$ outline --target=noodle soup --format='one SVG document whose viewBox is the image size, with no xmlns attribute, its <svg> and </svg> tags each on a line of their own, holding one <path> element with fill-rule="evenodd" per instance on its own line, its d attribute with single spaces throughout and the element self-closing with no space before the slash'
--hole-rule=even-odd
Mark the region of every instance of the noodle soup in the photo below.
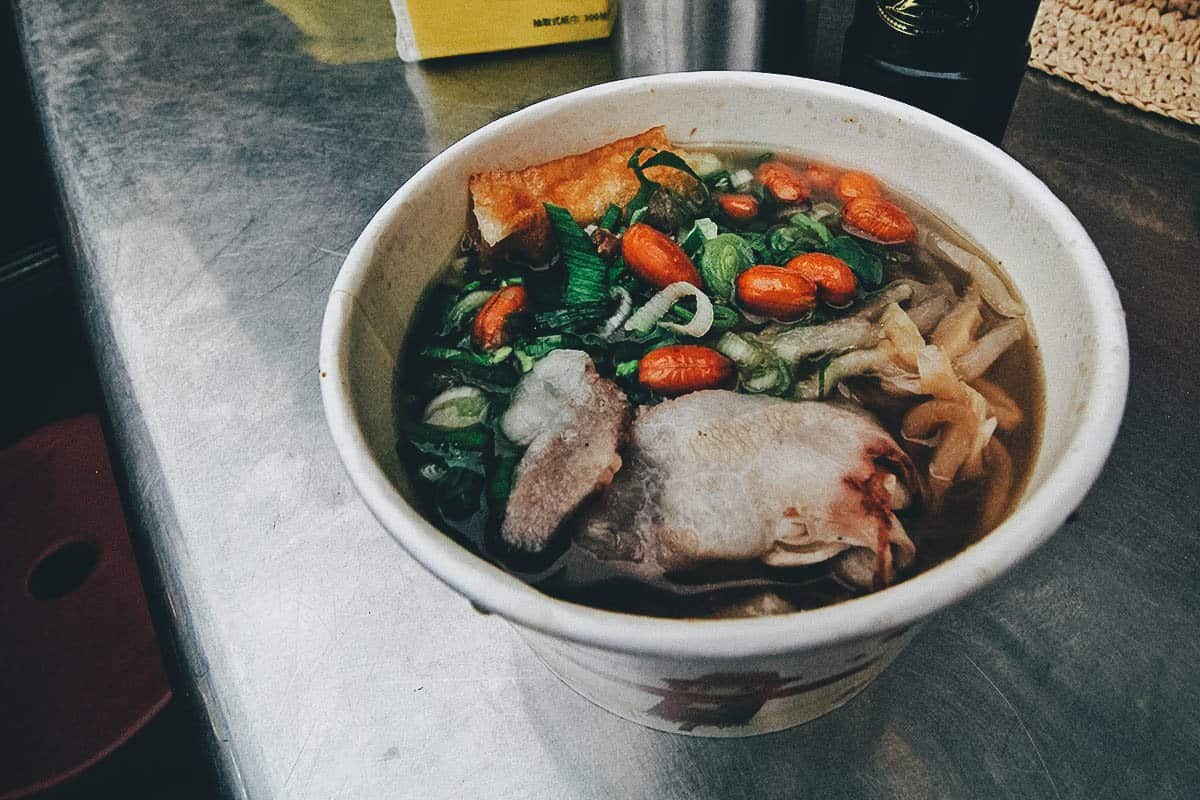
<svg viewBox="0 0 1200 800">
<path fill-rule="evenodd" d="M 1002 522 L 1030 473 L 1041 429 L 1042 370 L 1022 304 L 995 263 L 946 223 L 886 187 L 885 177 L 792 154 L 721 148 L 673 148 L 658 128 L 582 154 L 520 170 L 473 175 L 463 251 L 427 290 L 404 347 L 396 382 L 403 435 L 398 445 L 428 517 L 460 543 L 554 596 L 601 608 L 672 617 L 749 616 L 812 608 L 882 589 L 950 558 Z"/>
</svg>

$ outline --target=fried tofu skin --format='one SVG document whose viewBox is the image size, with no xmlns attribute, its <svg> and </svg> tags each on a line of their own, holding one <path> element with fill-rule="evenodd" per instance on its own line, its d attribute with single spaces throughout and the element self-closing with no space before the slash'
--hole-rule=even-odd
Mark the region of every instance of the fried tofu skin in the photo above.
<svg viewBox="0 0 1200 800">
<path fill-rule="evenodd" d="M 495 170 L 474 174 L 469 181 L 470 203 L 468 226 L 484 263 L 507 259 L 536 264 L 545 262 L 554 250 L 553 234 L 543 206 L 547 202 L 566 208 L 582 226 L 598 221 L 610 204 L 623 206 L 635 196 L 639 187 L 637 177 L 627 162 L 637 148 L 671 149 L 664 128 L 660 126 L 588 151 L 519 170 Z M 668 167 L 654 167 L 646 171 L 647 177 L 673 189 L 681 189 L 695 182 L 685 174 Z"/>
</svg>

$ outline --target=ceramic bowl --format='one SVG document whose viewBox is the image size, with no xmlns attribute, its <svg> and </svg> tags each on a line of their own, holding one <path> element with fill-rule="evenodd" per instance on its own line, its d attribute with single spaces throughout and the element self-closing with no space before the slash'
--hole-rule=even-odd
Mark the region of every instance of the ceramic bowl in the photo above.
<svg viewBox="0 0 1200 800">
<path fill-rule="evenodd" d="M 1128 375 L 1127 343 L 1121 304 L 1105 266 L 1083 227 L 1043 183 L 1000 150 L 973 135 L 912 107 L 842 86 L 785 76 L 723 72 L 659 75 L 600 85 L 533 105 L 470 134 L 425 165 L 376 213 L 350 252 L 332 290 L 324 320 L 319 357 L 323 398 L 331 432 L 347 471 L 378 520 L 410 555 L 471 602 L 510 621 L 550 669 L 575 690 L 604 708 L 648 727 L 697 735 L 738 736 L 777 730 L 807 721 L 850 700 L 894 659 L 926 617 L 969 595 L 1018 563 L 1055 532 L 1092 484 L 1109 452 L 1123 411 Z M 460 547 L 414 510 L 411 487 L 395 454 L 394 366 L 421 291 L 457 247 L 465 223 L 468 175 L 486 169 L 517 168 L 589 149 L 661 123 L 675 144 L 725 144 L 804 153 L 827 161 L 869 168 L 888 184 L 953 224 L 1000 261 L 1026 301 L 1046 371 L 1045 434 L 1031 479 L 1016 510 L 999 528 L 948 562 L 883 591 L 822 609 L 765 618 L 711 621 L 671 620 L 602 611 L 550 598 Z"/>
</svg>

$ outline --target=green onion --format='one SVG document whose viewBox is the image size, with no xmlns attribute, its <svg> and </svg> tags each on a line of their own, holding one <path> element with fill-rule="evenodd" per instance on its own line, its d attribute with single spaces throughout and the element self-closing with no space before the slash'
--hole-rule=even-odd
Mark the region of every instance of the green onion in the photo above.
<svg viewBox="0 0 1200 800">
<path fill-rule="evenodd" d="M 633 359 L 617 363 L 615 367 L 615 375 L 619 377 L 625 377 L 636 373 L 638 369 L 639 359 Z"/>
<path fill-rule="evenodd" d="M 533 318 L 534 328 L 540 331 L 553 332 L 566 332 L 579 333 L 593 330 L 608 317 L 607 303 L 598 303 L 574 305 L 535 314 Z"/>
<path fill-rule="evenodd" d="M 598 227 L 606 230 L 613 231 L 620 220 L 621 214 L 621 207 L 611 203 L 597 224 Z"/>
<path fill-rule="evenodd" d="M 712 239 L 718 235 L 718 227 L 710 218 L 704 217 L 695 220 L 690 230 L 679 237 L 680 245 L 689 258 L 693 258 L 707 240 Z"/>
<path fill-rule="evenodd" d="M 722 335 L 716 345 L 716 349 L 735 363 L 738 368 L 741 389 L 748 393 L 781 396 L 787 393 L 791 385 L 791 371 L 787 364 L 763 347 L 737 334 L 729 332 Z"/>
<path fill-rule="evenodd" d="M 481 424 L 452 428 L 445 428 L 426 423 L 406 421 L 400 423 L 401 431 L 409 443 L 422 452 L 448 448 L 463 450 L 483 451 L 488 443 L 491 433 L 487 427 Z"/>
<path fill-rule="evenodd" d="M 727 331 L 736 326 L 739 321 L 740 317 L 736 309 L 716 303 L 713 304 L 714 320 L 710 332 L 716 332 Z"/>
<path fill-rule="evenodd" d="M 437 482 L 446 476 L 449 471 L 444 465 L 431 462 L 422 465 L 418 470 L 418 474 L 427 481 L 432 482 Z"/>
<path fill-rule="evenodd" d="M 721 170 L 704 176 L 703 181 L 707 184 L 711 191 L 722 192 L 729 192 L 733 190 L 733 185 L 730 173 L 726 170 Z"/>
<path fill-rule="evenodd" d="M 457 331 L 495 293 L 488 290 L 476 290 L 468 292 L 453 304 L 446 313 L 443 325 L 440 334 L 444 336 Z"/>
<path fill-rule="evenodd" d="M 737 234 L 725 233 L 709 239 L 705 242 L 700 257 L 698 267 L 707 288 L 717 297 L 723 300 L 729 300 L 733 297 L 736 278 L 743 271 L 753 265 L 754 253 L 746 242 Z"/>
<path fill-rule="evenodd" d="M 752 368 L 757 366 L 763 361 L 764 355 L 761 349 L 736 333 L 728 332 L 720 337 L 716 344 L 716 349 L 740 367 L 745 368 Z"/>
<path fill-rule="evenodd" d="M 444 347 L 432 346 L 424 349 L 420 352 L 421 357 L 433 360 L 439 360 L 457 364 L 482 365 L 487 365 L 491 363 L 490 358 L 466 350 Z"/>
<path fill-rule="evenodd" d="M 748 185 L 752 183 L 754 179 L 753 174 L 750 170 L 744 169 L 740 169 L 732 173 L 730 178 L 733 188 L 739 191 L 744 190 Z"/>
<path fill-rule="evenodd" d="M 490 509 L 498 516 L 502 516 L 507 506 L 507 501 L 513 487 L 515 470 L 521 459 L 521 452 L 505 452 L 497 455 L 493 462 L 487 482 L 486 491 Z"/>
<path fill-rule="evenodd" d="M 566 346 L 564 336 L 560 335 L 542 336 L 526 345 L 522 350 L 526 355 L 534 359 L 539 359 L 554 350 Z"/>
<path fill-rule="evenodd" d="M 572 306 L 605 302 L 608 296 L 607 265 L 597 253 L 594 245 L 566 209 L 546 202 L 544 208 L 557 236 L 567 277 L 563 295 L 563 305 Z"/>
<path fill-rule="evenodd" d="M 432 487 L 432 501 L 438 513 L 447 521 L 467 519 L 479 510 L 483 485 L 486 473 L 485 455 L 492 437 L 491 430 L 486 425 L 478 424 L 457 428 L 442 428 L 425 423 L 406 421 L 400 423 L 401 440 L 397 447 L 403 452 L 407 447 L 416 454 L 420 463 L 417 474 Z"/>
<path fill-rule="evenodd" d="M 752 394 L 766 394 L 781 396 L 786 393 L 790 385 L 790 376 L 785 368 L 777 361 L 768 368 L 754 373 L 742 381 L 741 388 L 746 392 Z"/>
<path fill-rule="evenodd" d="M 633 302 L 630 293 L 622 287 L 614 286 L 611 291 L 611 296 L 618 301 L 618 307 L 604 322 L 598 329 L 597 334 L 601 339 L 607 339 L 617 332 L 633 311 Z"/>
<path fill-rule="evenodd" d="M 442 428 L 461 428 L 476 424 L 484 420 L 488 407 L 488 400 L 477 387 L 461 386 L 444 391 L 429 402 L 424 412 L 423 422 Z"/>
<path fill-rule="evenodd" d="M 487 392 L 506 394 L 512 391 L 519 377 L 519 373 L 508 364 L 494 361 L 492 356 L 478 354 L 465 350 L 443 347 L 427 347 L 419 353 L 420 357 L 436 363 L 434 368 L 449 373 L 459 383 L 477 387 Z"/>
<path fill-rule="evenodd" d="M 708 333 L 712 325 L 714 315 L 712 302 L 704 292 L 686 281 L 679 281 L 669 285 L 657 293 L 625 321 L 623 328 L 636 334 L 645 334 L 651 331 L 656 324 L 664 328 L 689 337 L 702 337 Z M 661 321 L 677 301 L 688 296 L 695 298 L 697 308 L 692 318 L 684 325 Z"/>
<path fill-rule="evenodd" d="M 836 204 L 825 201 L 814 204 L 810 212 L 811 218 L 824 224 L 826 220 L 836 221 L 840 214 L 840 209 Z"/>
</svg>

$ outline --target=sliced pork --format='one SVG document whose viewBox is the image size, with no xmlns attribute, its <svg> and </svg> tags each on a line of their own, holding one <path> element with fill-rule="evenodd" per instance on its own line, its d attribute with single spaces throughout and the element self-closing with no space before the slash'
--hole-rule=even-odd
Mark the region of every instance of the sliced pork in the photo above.
<svg viewBox="0 0 1200 800">
<path fill-rule="evenodd" d="M 517 387 L 511 404 L 500 423 L 505 436 L 526 449 L 516 471 L 500 535 L 508 545 L 536 553 L 544 549 L 560 526 L 589 496 L 608 485 L 623 463 L 618 451 L 624 439 L 630 419 L 630 406 L 623 392 L 612 381 L 599 377 L 588 354 L 575 350 L 555 350 L 540 360 Z"/>
<path fill-rule="evenodd" d="M 837 571 L 845 580 L 867 588 L 880 588 L 912 560 L 916 549 L 893 512 L 908 505 L 918 487 L 911 462 L 884 429 L 864 410 L 825 402 L 796 402 L 719 390 L 698 391 L 653 407 L 641 407 L 631 427 L 626 464 L 607 490 L 580 515 L 574 525 L 574 540 L 613 567 L 649 581 L 712 561 L 757 560 L 776 567 L 808 565 L 840 557 L 849 568 Z M 864 574 L 863 559 L 869 559 L 872 568 Z"/>
</svg>

